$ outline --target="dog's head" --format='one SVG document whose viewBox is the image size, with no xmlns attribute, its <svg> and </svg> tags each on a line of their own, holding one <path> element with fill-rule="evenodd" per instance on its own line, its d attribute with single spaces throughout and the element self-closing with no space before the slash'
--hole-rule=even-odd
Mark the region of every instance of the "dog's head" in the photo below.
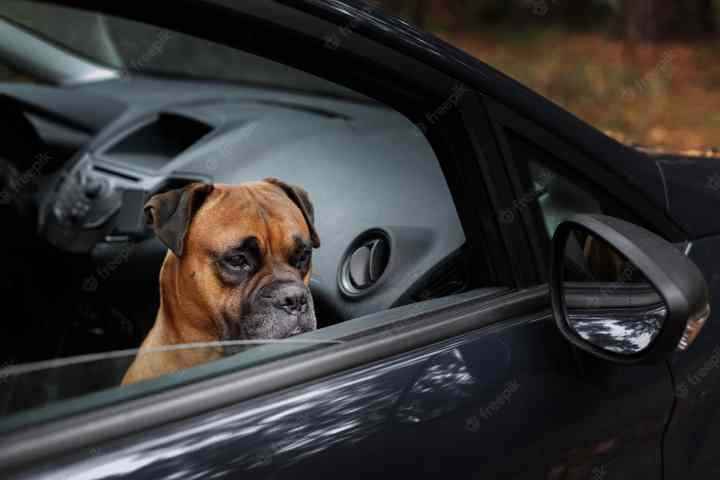
<svg viewBox="0 0 720 480">
<path fill-rule="evenodd" d="M 169 250 L 161 275 L 161 289 L 171 284 L 173 291 L 163 291 L 163 298 L 171 298 L 190 328 L 214 331 L 219 339 L 272 339 L 283 338 L 316 329 L 316 320 L 309 285 L 312 249 L 319 247 L 320 241 L 314 227 L 313 207 L 306 191 L 273 178 L 262 181 L 234 186 L 198 183 L 153 196 L 145 206 L 146 221 Z"/>
</svg>

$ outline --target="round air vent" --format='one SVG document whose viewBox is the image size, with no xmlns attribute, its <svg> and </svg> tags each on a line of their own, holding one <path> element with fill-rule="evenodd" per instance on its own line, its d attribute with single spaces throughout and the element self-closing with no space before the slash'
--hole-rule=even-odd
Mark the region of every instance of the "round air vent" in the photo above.
<svg viewBox="0 0 720 480">
<path fill-rule="evenodd" d="M 376 285 L 386 270 L 389 262 L 391 253 L 390 242 L 385 232 L 374 230 L 362 235 L 355 240 L 347 251 L 341 267 L 339 278 L 339 285 L 342 292 L 350 296 L 359 296 L 368 291 L 372 286 Z"/>
</svg>

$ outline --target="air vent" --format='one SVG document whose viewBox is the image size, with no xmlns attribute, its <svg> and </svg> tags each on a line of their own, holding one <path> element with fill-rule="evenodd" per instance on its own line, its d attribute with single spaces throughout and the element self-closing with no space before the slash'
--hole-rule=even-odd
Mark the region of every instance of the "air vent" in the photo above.
<svg viewBox="0 0 720 480">
<path fill-rule="evenodd" d="M 365 233 L 358 237 L 347 251 L 339 275 L 339 286 L 342 292 L 349 296 L 359 296 L 364 294 L 380 281 L 388 266 L 390 260 L 391 250 L 389 238 L 385 232 L 378 230 L 374 230 Z"/>
</svg>

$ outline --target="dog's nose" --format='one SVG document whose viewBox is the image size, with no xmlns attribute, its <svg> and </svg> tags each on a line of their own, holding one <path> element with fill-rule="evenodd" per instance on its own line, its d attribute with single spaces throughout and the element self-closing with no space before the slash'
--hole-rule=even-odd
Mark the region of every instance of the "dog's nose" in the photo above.
<svg viewBox="0 0 720 480">
<path fill-rule="evenodd" d="M 290 314 L 298 314 L 306 311 L 308 303 L 305 289 L 297 286 L 289 286 L 284 288 L 278 295 L 275 305 L 277 308 L 281 309 Z"/>
</svg>

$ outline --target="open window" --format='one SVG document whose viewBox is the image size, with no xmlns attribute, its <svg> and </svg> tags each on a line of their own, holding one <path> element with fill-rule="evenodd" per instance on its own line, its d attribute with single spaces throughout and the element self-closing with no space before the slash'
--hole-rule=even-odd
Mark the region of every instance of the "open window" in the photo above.
<svg viewBox="0 0 720 480">
<path fill-rule="evenodd" d="M 7 416 L 68 399 L 85 399 L 83 409 L 134 394 L 143 394 L 229 370 L 248 368 L 309 350 L 328 347 L 365 333 L 386 329 L 424 312 L 432 312 L 479 295 L 493 296 L 513 286 L 500 281 L 507 262 L 483 254 L 482 232 L 493 224 L 480 221 L 470 199 L 486 204 L 482 182 L 465 163 L 472 152 L 457 111 L 468 89 L 441 75 L 429 79 L 435 91 L 387 90 L 393 74 L 368 68 L 363 89 L 356 79 L 346 81 L 352 88 L 322 78 L 328 73 L 309 63 L 304 71 L 275 60 L 262 37 L 248 37 L 240 49 L 116 15 L 35 2 L 12 1 L 0 7 L 0 17 L 8 17 L 50 48 L 66 51 L 114 72 L 114 78 L 76 82 L 71 88 L 62 86 L 16 89 L 13 83 L 0 84 L 1 90 L 47 121 L 32 123 L 41 138 L 62 138 L 64 128 L 85 126 L 90 137 L 57 173 L 38 168 L 26 174 L 27 183 L 49 185 L 29 201 L 29 225 L 40 225 L 40 232 L 20 230 L 2 259 L 12 280 L 0 285 L 2 300 L 22 321 L 3 325 L 1 414 Z M 306 190 L 314 207 L 314 223 L 323 244 L 313 254 L 309 285 L 314 301 L 318 330 L 287 339 L 233 337 L 197 345 L 168 344 L 144 353 L 159 363 L 178 362 L 193 370 L 178 369 L 168 377 L 115 390 L 157 318 L 161 295 L 158 275 L 168 249 L 141 223 L 143 204 L 155 195 L 192 186 L 195 182 L 235 184 L 273 177 Z M 308 43 L 308 58 L 336 56 L 335 48 L 326 41 Z M 74 20 L 67 25 L 39 21 L 55 14 Z M 101 35 L 106 44 L 101 50 L 91 46 L 91 35 Z M 53 416 L 81 408 L 71 402 L 54 411 Z M 16 186 L 3 185 L 9 196 L 18 193 Z M 72 91 L 72 109 L 63 99 Z M 460 145 L 469 146 L 460 157 Z"/>
</svg>

